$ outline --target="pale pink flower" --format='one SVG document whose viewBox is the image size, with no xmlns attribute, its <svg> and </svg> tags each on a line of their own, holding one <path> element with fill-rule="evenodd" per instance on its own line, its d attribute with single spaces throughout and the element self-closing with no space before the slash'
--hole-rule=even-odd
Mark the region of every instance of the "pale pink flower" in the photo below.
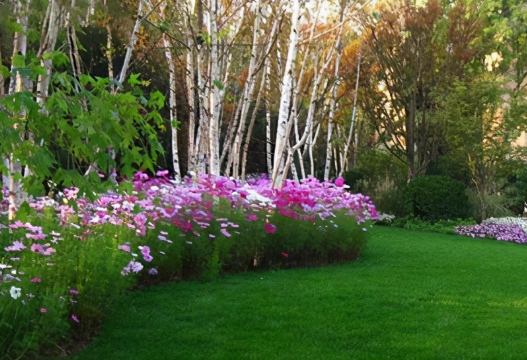
<svg viewBox="0 0 527 360">
<path fill-rule="evenodd" d="M 11 246 L 4 248 L 4 250 L 9 252 L 10 251 L 21 251 L 25 249 L 26 249 L 26 247 L 22 242 L 18 241 L 14 241 L 12 245 L 13 246 Z"/>
</svg>

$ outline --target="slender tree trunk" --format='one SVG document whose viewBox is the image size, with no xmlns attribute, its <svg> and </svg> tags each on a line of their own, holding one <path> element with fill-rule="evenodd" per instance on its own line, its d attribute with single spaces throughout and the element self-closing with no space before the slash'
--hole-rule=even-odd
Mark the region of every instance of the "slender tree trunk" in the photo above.
<svg viewBox="0 0 527 360">
<path fill-rule="evenodd" d="M 209 98 L 209 113 L 210 111 L 208 145 L 209 149 L 209 173 L 215 175 L 220 175 L 219 152 L 219 140 L 220 134 L 219 127 L 220 111 L 219 113 L 220 103 L 220 85 L 216 83 L 220 81 L 219 48 L 220 44 L 218 33 L 218 16 L 220 10 L 218 0 L 210 0 L 209 13 L 209 34 L 211 37 L 211 46 L 210 50 L 211 54 L 209 85 L 211 89 L 211 95 Z"/>
<path fill-rule="evenodd" d="M 256 118 L 257 112 L 259 108 L 263 91 L 262 90 L 264 81 L 262 76 L 262 79 L 256 102 L 251 118 L 244 145 L 242 158 L 241 162 L 242 166 L 241 174 L 241 178 L 244 179 L 246 178 L 246 170 L 248 151 L 251 138 Z"/>
<path fill-rule="evenodd" d="M 19 160 L 11 153 L 8 157 L 4 159 L 4 163 L 8 171 L 8 176 L 3 178 L 4 187 L 7 183 L 9 193 L 8 198 L 8 220 L 12 221 L 15 217 L 16 212 L 23 201 L 27 200 L 27 193 L 23 190 L 22 183 L 15 178 L 22 175 L 22 167 Z M 25 57 L 27 50 L 27 46 L 28 12 L 30 4 L 28 0 L 24 9 L 21 1 L 17 0 L 15 4 L 17 19 L 21 32 L 15 32 L 13 43 L 13 59 L 20 54 Z M 12 94 L 26 90 L 24 85 L 27 85 L 28 81 L 22 77 L 21 73 L 15 69 L 14 61 L 12 61 L 12 66 L 11 73 L 15 75 L 11 77 L 9 93 Z M 14 124 L 15 129 L 20 129 L 21 124 Z M 23 117 L 25 114 L 19 114 Z"/>
<path fill-rule="evenodd" d="M 328 124 L 326 148 L 326 158 L 324 172 L 324 180 L 329 180 L 329 178 L 331 167 L 331 157 L 333 153 L 333 146 L 332 137 L 335 113 L 337 101 L 337 91 L 340 86 L 340 79 L 339 72 L 340 64 L 343 52 L 342 40 L 342 36 L 344 21 L 344 14 L 346 6 L 344 0 L 341 4 L 340 19 L 341 26 L 340 26 L 338 38 L 336 43 L 337 55 L 334 67 L 334 81 L 331 88 L 331 96 L 330 109 L 328 119 Z"/>
<path fill-rule="evenodd" d="M 272 153 L 271 130 L 271 117 L 270 94 L 270 75 L 271 69 L 269 60 L 266 60 L 265 71 L 265 100 L 266 122 L 266 151 L 267 173 L 269 176 L 272 172 Z"/>
<path fill-rule="evenodd" d="M 1 72 L 0 73 L 0 97 L 4 96 L 5 94 L 5 79 Z M 2 37 L 0 34 L 0 64 L 1 66 L 2 56 Z"/>
<path fill-rule="evenodd" d="M 126 78 L 132 54 L 136 44 L 141 25 L 144 16 L 143 5 L 143 0 L 139 0 L 138 4 L 137 17 L 130 39 L 129 43 L 128 43 L 124 61 L 118 80 L 120 84 L 123 84 Z"/>
<path fill-rule="evenodd" d="M 353 107 L 352 115 L 349 133 L 347 139 L 345 147 L 343 152 L 341 155 L 341 168 L 338 176 L 342 176 L 345 168 L 347 168 L 346 164 L 347 160 L 347 156 L 349 149 L 355 126 L 356 115 L 357 103 L 358 90 L 360 77 L 361 55 L 360 52 L 358 56 L 357 69 L 357 74 L 355 88 Z"/>
<path fill-rule="evenodd" d="M 242 97 L 242 102 L 238 129 L 235 136 L 231 155 L 233 159 L 233 172 L 232 174 L 236 179 L 239 175 L 239 169 L 240 155 L 241 141 L 245 131 L 245 127 L 248 110 L 253 97 L 257 74 L 255 67 L 256 67 L 257 62 L 261 15 L 260 8 L 260 0 L 257 0 L 256 7 L 257 13 L 253 28 L 253 35 L 252 46 L 247 78 L 244 87 L 244 91 Z"/>
<path fill-rule="evenodd" d="M 276 136 L 276 142 L 274 154 L 272 177 L 273 187 L 281 188 L 285 174 L 283 169 L 281 169 L 281 164 L 286 150 L 287 140 L 291 125 L 289 121 L 289 116 L 291 100 L 291 94 L 293 90 L 293 86 L 294 80 L 292 72 L 293 61 L 296 59 L 299 27 L 300 5 L 300 0 L 293 0 L 291 5 L 292 9 L 291 21 L 292 21 L 289 39 L 289 48 L 282 81 L 280 103 Z"/>
<path fill-rule="evenodd" d="M 169 101 L 170 110 L 169 108 L 172 139 L 172 160 L 176 180 L 180 182 L 181 174 L 179 160 L 178 142 L 177 138 L 178 134 L 176 120 L 177 120 L 176 101 L 176 89 L 177 85 L 176 80 L 176 71 L 171 51 L 171 45 L 165 33 L 162 39 L 165 47 L 165 55 L 169 69 L 169 86 L 170 90 Z"/>
<path fill-rule="evenodd" d="M 46 20 L 48 20 L 47 24 L 44 25 L 40 47 L 37 55 L 41 60 L 41 64 L 45 70 L 45 74 L 39 75 L 37 83 L 37 92 L 38 96 L 37 101 L 42 105 L 48 96 L 50 82 L 52 69 L 52 63 L 51 59 L 47 58 L 55 49 L 57 39 L 61 20 L 61 16 L 60 6 L 56 0 L 51 0 L 48 5 Z"/>
<path fill-rule="evenodd" d="M 319 72 L 318 69 L 318 64 L 315 65 L 315 80 L 312 86 L 310 100 L 306 122 L 306 125 L 301 139 L 297 141 L 295 145 L 291 148 L 288 154 L 284 168 L 284 173 L 288 173 L 287 172 L 290 166 L 294 159 L 294 153 L 300 149 L 305 143 L 310 136 L 312 136 L 312 133 L 314 125 L 314 119 L 316 107 L 316 102 L 318 95 L 318 93 L 323 76 L 332 59 L 334 49 L 332 48 L 327 54 L 325 61 Z M 300 158 L 301 162 L 304 160 Z"/>
</svg>

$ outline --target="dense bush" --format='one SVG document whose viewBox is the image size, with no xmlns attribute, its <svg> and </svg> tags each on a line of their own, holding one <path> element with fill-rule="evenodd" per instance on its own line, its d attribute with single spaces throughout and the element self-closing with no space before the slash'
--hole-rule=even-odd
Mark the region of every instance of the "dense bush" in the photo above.
<svg viewBox="0 0 527 360">
<path fill-rule="evenodd" d="M 77 197 L 77 189 L 66 189 L 61 205 L 49 199 L 40 199 L 23 208 L 17 215 L 19 220 L 0 228 L 0 359 L 20 358 L 24 353 L 36 355 L 44 348 L 53 349 L 68 333 L 77 339 L 86 338 L 100 323 L 125 291 L 133 286 L 185 278 L 213 279 L 223 272 L 316 265 L 356 259 L 366 240 L 367 220 L 378 216 L 369 198 L 344 191 L 342 178 L 333 183 L 307 179 L 300 184 L 288 180 L 281 190 L 272 188 L 269 179 L 255 179 L 244 183 L 223 177 L 201 176 L 176 185 L 166 178 L 165 171 L 154 179 L 141 172 L 134 177 L 132 193 L 107 193 L 93 201 Z"/>
<path fill-rule="evenodd" d="M 466 217 L 468 208 L 468 199 L 465 193 L 465 188 L 463 184 L 448 177 L 432 175 L 433 176 L 421 176 L 412 180 L 404 190 L 404 202 L 407 212 L 415 217 L 434 222 L 441 220 L 445 220 Z"/>
<path fill-rule="evenodd" d="M 375 149 L 363 149 L 358 155 L 357 164 L 343 174 L 346 184 L 350 185 L 350 190 L 355 193 L 362 193 L 368 195 L 376 205 L 377 210 L 382 213 L 392 214 L 398 216 L 402 216 L 406 215 L 403 205 L 402 190 L 406 185 L 408 169 L 402 162 L 386 151 Z"/>
<path fill-rule="evenodd" d="M 394 227 L 398 227 L 413 230 L 430 232 L 447 233 L 451 234 L 455 233 L 455 228 L 461 226 L 468 226 L 476 224 L 475 220 L 471 219 L 458 219 L 440 220 L 436 222 L 432 222 L 418 218 L 415 218 L 411 216 L 407 216 L 405 217 L 397 218 L 392 221 L 390 225 Z"/>
</svg>

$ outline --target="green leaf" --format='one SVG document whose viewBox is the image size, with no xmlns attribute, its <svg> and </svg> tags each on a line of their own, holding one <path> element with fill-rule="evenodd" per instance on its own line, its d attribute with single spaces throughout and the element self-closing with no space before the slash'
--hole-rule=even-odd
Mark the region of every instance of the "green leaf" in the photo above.
<svg viewBox="0 0 527 360">
<path fill-rule="evenodd" d="M 131 74 L 128 80 L 128 83 L 132 86 L 140 85 L 141 83 L 140 79 L 139 81 L 140 74 Z"/>
<path fill-rule="evenodd" d="M 25 68 L 26 64 L 25 61 L 25 57 L 24 55 L 16 54 L 13 56 L 12 63 L 13 68 Z"/>
<path fill-rule="evenodd" d="M 223 83 L 218 80 L 213 80 L 213 84 L 220 90 L 223 90 L 224 88 L 224 87 Z"/>
<path fill-rule="evenodd" d="M 4 79 L 10 76 L 10 72 L 8 68 L 0 63 L 0 75 L 5 78 Z"/>
</svg>

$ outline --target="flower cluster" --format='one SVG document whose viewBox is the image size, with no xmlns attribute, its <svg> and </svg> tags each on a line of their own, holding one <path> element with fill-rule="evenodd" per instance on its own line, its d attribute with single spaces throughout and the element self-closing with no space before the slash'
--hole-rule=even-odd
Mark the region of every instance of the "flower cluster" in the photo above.
<svg viewBox="0 0 527 360">
<path fill-rule="evenodd" d="M 515 225 L 520 226 L 523 230 L 527 232 L 527 218 L 515 217 L 509 217 L 493 218 L 493 217 L 482 221 L 483 224 L 489 224 L 493 223 L 498 224 Z"/>
<path fill-rule="evenodd" d="M 78 188 L 64 189 L 64 204 L 55 203 L 47 198 L 40 198 L 29 205 L 39 212 L 47 206 L 53 203 L 61 225 L 84 229 L 80 239 L 89 236 L 91 227 L 106 224 L 126 227 L 133 230 L 138 237 L 145 236 L 147 230 L 154 230 L 157 223 L 162 222 L 178 227 L 184 234 L 199 236 L 197 229 L 207 229 L 214 220 L 221 224 L 221 234 L 226 237 L 232 236 L 230 229 L 237 229 L 240 225 L 223 218 L 215 218 L 214 207 L 221 198 L 228 201 L 233 207 L 243 209 L 247 212 L 246 221 L 261 221 L 263 231 L 271 235 L 277 231 L 277 227 L 269 221 L 269 212 L 276 212 L 284 216 L 314 223 L 317 218 L 324 219 L 335 216 L 335 212 L 343 210 L 359 223 L 379 217 L 369 197 L 347 192 L 342 177 L 333 182 L 321 182 L 314 178 L 308 178 L 299 183 L 288 179 L 280 190 L 273 188 L 271 181 L 267 177 L 254 178 L 245 182 L 226 177 L 210 175 L 200 175 L 195 178 L 186 178 L 181 185 L 167 179 L 167 171 L 161 171 L 154 177 L 149 177 L 146 173 L 138 172 L 133 179 L 133 194 L 106 193 L 93 202 L 85 198 L 78 198 Z M 21 252 L 29 247 L 31 251 L 46 256 L 51 256 L 55 251 L 52 245 L 61 239 L 59 233 L 44 234 L 42 228 L 18 221 L 9 226 L 10 229 L 26 229 L 25 239 L 14 240 L 11 245 L 4 248 L 5 252 Z M 121 270 L 123 275 L 139 272 L 143 267 L 137 259 L 129 243 L 118 245 L 118 249 L 130 253 L 133 259 Z M 148 246 L 139 246 L 143 260 L 148 263 L 152 261 L 153 257 Z M 172 242 L 162 230 L 158 235 L 158 239 L 168 243 Z M 74 217 L 81 220 L 80 224 L 70 220 Z M 69 201 L 75 201 L 74 207 Z M 211 238 L 216 236 L 210 233 Z M 49 237 L 50 241 L 44 241 Z"/>
<path fill-rule="evenodd" d="M 527 243 L 527 236 L 522 227 L 515 225 L 492 223 L 481 223 L 483 224 L 468 226 L 460 226 L 455 228 L 455 232 L 460 235 L 469 236 L 475 238 L 492 238 L 501 241 L 515 242 L 521 244 Z"/>
</svg>

